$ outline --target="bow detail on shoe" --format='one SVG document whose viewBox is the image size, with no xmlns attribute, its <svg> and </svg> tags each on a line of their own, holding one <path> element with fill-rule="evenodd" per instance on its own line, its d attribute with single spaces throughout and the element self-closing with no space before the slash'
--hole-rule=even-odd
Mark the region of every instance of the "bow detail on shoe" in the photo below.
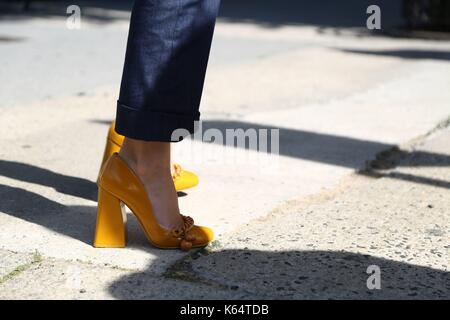
<svg viewBox="0 0 450 320">
<path fill-rule="evenodd" d="M 173 164 L 173 168 L 172 177 L 174 180 L 179 178 L 180 177 L 182 172 L 183 172 L 183 168 L 178 164 Z"/>
<path fill-rule="evenodd" d="M 194 221 L 192 217 L 182 215 L 183 221 L 183 226 L 177 228 L 173 228 L 171 231 L 172 236 L 180 240 L 180 248 L 183 250 L 187 251 L 191 249 L 193 245 L 193 241 L 195 241 L 195 237 L 192 235 L 188 234 L 189 230 L 191 230 L 194 225 Z"/>
</svg>

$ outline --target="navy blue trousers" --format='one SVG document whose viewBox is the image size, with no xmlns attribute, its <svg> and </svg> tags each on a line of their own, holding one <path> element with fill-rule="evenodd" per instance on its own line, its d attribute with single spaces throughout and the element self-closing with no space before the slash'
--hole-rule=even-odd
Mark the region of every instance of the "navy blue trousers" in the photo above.
<svg viewBox="0 0 450 320">
<path fill-rule="evenodd" d="M 199 108 L 215 23 L 221 0 L 136 0 L 132 12 L 124 67 L 116 116 L 116 132 L 130 138 L 149 141 L 175 142 L 181 139 L 172 140 L 172 132 L 176 129 L 185 129 L 192 134 L 194 127 L 194 121 L 200 118 Z"/>
</svg>

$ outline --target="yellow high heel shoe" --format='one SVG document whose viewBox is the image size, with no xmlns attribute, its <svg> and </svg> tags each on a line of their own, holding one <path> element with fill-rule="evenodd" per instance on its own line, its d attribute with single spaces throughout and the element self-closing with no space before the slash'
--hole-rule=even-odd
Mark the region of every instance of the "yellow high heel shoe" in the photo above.
<svg viewBox="0 0 450 320">
<path fill-rule="evenodd" d="M 179 191 L 187 189 L 194 187 L 198 184 L 199 180 L 197 175 L 189 171 L 185 170 L 178 164 L 174 164 L 173 173 L 172 177 L 173 177 L 175 188 L 178 192 Z M 102 162 L 101 167 L 102 168 L 111 155 L 119 151 L 123 143 L 124 137 L 115 131 L 115 121 L 113 121 L 109 128 L 107 140 Z"/>
<path fill-rule="evenodd" d="M 124 203 L 138 219 L 149 241 L 158 248 L 171 249 L 180 248 L 184 250 L 188 250 L 193 247 L 203 247 L 213 240 L 213 231 L 207 227 L 195 226 L 192 218 L 183 215 L 184 227 L 170 230 L 164 228 L 159 225 L 153 213 L 152 205 L 143 185 L 139 178 L 120 157 L 116 152 L 106 162 L 98 180 L 99 193 L 98 198 L 97 220 L 95 234 L 94 247 L 103 248 L 110 248 L 125 247 L 126 241 L 126 233 L 125 228 L 126 218 L 124 208 Z"/>
</svg>

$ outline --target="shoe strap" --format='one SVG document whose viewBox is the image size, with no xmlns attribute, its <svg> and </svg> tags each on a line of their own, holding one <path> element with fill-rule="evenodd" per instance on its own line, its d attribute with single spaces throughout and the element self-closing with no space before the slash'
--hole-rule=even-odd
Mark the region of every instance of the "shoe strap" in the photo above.
<svg viewBox="0 0 450 320">
<path fill-rule="evenodd" d="M 174 179 L 178 179 L 181 175 L 182 171 L 183 173 L 183 167 L 182 169 L 181 165 L 177 164 L 173 164 L 173 169 L 172 178 Z"/>
</svg>

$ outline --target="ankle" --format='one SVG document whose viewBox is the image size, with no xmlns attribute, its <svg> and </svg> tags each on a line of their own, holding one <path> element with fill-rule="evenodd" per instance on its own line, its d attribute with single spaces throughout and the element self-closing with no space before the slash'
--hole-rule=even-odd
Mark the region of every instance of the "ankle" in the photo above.
<svg viewBox="0 0 450 320">
<path fill-rule="evenodd" d="M 137 161 L 134 169 L 137 175 L 145 180 L 154 181 L 160 181 L 165 179 L 171 177 L 170 167 L 163 164 L 155 163 L 144 161 Z"/>
<path fill-rule="evenodd" d="M 125 139 L 119 154 L 122 158 L 139 177 L 146 179 L 158 179 L 171 176 L 170 153 L 170 148 L 169 144 L 150 142 L 136 140 L 125 138 Z"/>
</svg>

